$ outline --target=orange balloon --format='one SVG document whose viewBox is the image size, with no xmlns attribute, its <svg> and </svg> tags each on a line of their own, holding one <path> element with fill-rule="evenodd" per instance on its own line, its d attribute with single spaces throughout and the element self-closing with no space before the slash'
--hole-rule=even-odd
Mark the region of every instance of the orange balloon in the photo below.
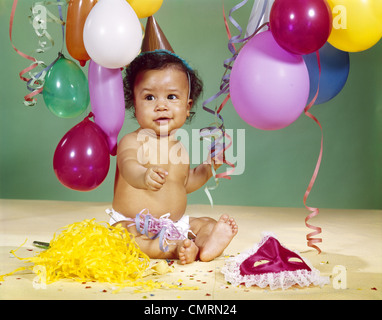
<svg viewBox="0 0 382 320">
<path fill-rule="evenodd" d="M 83 31 L 85 22 L 87 17 L 89 13 L 93 7 L 97 2 L 97 0 L 70 0 L 68 7 L 67 13 L 66 30 L 66 46 L 69 53 L 74 59 L 78 60 L 81 66 L 84 66 L 90 58 L 86 51 L 83 40 Z"/>
</svg>

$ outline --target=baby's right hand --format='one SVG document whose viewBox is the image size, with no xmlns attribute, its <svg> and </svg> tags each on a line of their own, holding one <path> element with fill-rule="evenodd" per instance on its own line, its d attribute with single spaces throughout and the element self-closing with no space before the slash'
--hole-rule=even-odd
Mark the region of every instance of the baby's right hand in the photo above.
<svg viewBox="0 0 382 320">
<path fill-rule="evenodd" d="M 146 170 L 144 180 L 148 190 L 157 191 L 161 189 L 166 181 L 166 177 L 169 173 L 164 169 L 160 167 L 156 166 L 152 166 Z"/>
</svg>

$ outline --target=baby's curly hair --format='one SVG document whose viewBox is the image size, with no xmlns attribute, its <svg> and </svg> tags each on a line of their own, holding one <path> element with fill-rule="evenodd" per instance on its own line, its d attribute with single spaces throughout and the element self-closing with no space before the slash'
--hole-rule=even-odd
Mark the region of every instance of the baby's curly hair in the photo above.
<svg viewBox="0 0 382 320">
<path fill-rule="evenodd" d="M 125 100 L 125 108 L 128 110 L 134 110 L 134 116 L 135 118 L 134 97 L 134 86 L 136 78 L 139 72 L 146 70 L 161 70 L 171 66 L 176 67 L 188 74 L 189 76 L 191 87 L 189 98 L 193 100 L 192 110 L 194 107 L 203 90 L 203 84 L 196 71 L 191 68 L 184 60 L 172 52 L 165 50 L 154 50 L 156 51 L 144 52 L 142 53 L 133 60 L 126 70 L 126 73 L 123 80 Z M 186 122 L 190 122 L 195 113 L 191 111 L 190 116 Z"/>
</svg>

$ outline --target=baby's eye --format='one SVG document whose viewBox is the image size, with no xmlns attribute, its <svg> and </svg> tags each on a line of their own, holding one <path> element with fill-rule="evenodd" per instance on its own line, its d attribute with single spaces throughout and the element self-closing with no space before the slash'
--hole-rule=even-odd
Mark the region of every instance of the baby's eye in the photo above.
<svg viewBox="0 0 382 320">
<path fill-rule="evenodd" d="M 149 94 L 145 96 L 145 100 L 151 101 L 155 99 L 155 97 L 153 95 Z"/>
<path fill-rule="evenodd" d="M 169 94 L 167 98 L 167 99 L 172 100 L 178 99 L 176 98 L 178 97 L 174 94 Z"/>
</svg>

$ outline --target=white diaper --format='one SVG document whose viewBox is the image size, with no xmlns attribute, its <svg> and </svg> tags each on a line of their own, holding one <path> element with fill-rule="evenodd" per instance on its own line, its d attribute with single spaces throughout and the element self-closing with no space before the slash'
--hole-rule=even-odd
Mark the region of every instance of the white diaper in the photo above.
<svg viewBox="0 0 382 320">
<path fill-rule="evenodd" d="M 110 225 L 123 221 L 129 221 L 132 223 L 128 226 L 136 225 L 137 231 L 143 234 L 150 238 L 149 233 L 154 234 L 154 236 L 150 239 L 154 239 L 159 236 L 160 238 L 160 247 L 162 251 L 167 251 L 168 247 L 164 249 L 163 247 L 163 243 L 173 240 L 182 240 L 187 239 L 189 233 L 196 235 L 190 230 L 189 215 L 184 215 L 181 219 L 176 222 L 172 221 L 169 217 L 170 213 L 163 215 L 158 219 L 150 215 L 146 209 L 137 214 L 135 219 L 126 217 L 113 209 L 106 209 L 106 213 L 110 216 Z"/>
<path fill-rule="evenodd" d="M 105 209 L 106 213 L 110 216 L 110 219 L 109 224 L 112 225 L 121 221 L 135 221 L 134 219 L 128 218 L 118 212 L 113 209 Z"/>
</svg>

